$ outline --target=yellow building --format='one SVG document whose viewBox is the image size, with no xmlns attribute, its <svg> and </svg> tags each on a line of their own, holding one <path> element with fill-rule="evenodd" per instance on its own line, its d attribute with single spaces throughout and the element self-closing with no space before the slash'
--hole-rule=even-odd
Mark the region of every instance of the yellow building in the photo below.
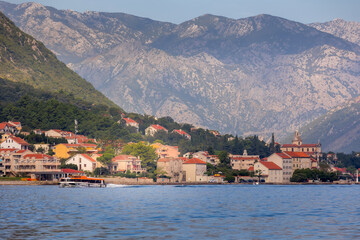
<svg viewBox="0 0 360 240">
<path fill-rule="evenodd" d="M 95 144 L 60 144 L 56 145 L 54 150 L 55 154 L 56 157 L 61 158 L 68 158 L 73 154 L 74 154 L 78 153 L 80 148 L 85 148 L 87 154 L 88 153 L 92 153 L 97 151 L 97 145 Z"/>
</svg>

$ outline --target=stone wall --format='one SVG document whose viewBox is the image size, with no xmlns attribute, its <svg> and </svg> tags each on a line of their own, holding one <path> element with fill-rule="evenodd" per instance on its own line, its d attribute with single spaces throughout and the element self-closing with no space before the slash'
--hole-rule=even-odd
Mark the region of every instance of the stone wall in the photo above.
<svg viewBox="0 0 360 240">
<path fill-rule="evenodd" d="M 132 178 L 114 177 L 108 177 L 106 178 L 102 178 L 104 179 L 106 184 L 128 184 L 132 185 L 145 184 L 155 184 L 153 180 L 154 179 L 148 178 Z"/>
</svg>

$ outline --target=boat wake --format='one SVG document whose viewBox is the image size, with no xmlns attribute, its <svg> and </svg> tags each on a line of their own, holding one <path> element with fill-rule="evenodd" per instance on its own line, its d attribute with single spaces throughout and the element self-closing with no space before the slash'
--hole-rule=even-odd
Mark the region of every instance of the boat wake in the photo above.
<svg viewBox="0 0 360 240">
<path fill-rule="evenodd" d="M 107 184 L 107 188 L 118 188 L 127 187 L 127 185 L 113 184 Z"/>
</svg>

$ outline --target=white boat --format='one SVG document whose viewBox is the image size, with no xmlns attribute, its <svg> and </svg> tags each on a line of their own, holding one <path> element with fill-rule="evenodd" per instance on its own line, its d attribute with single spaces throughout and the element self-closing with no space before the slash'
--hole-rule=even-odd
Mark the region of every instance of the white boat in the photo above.
<svg viewBox="0 0 360 240">
<path fill-rule="evenodd" d="M 62 178 L 59 183 L 59 186 L 63 188 L 64 187 L 106 187 L 106 185 L 104 179 L 96 178 L 92 178 L 84 176 L 74 176 L 70 177 Z"/>
</svg>

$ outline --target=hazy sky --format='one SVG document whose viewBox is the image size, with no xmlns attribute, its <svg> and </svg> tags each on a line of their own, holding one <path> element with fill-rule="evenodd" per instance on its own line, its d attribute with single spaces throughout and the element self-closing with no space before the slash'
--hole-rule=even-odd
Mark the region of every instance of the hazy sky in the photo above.
<svg viewBox="0 0 360 240">
<path fill-rule="evenodd" d="M 330 21 L 336 18 L 341 18 L 348 21 L 355 21 L 360 22 L 360 0 L 33 0 L 33 2 L 37 2 L 47 6 L 51 6 L 60 9 L 70 9 L 81 12 L 88 10 L 92 11 L 113 12 L 121 12 L 143 17 L 147 17 L 155 20 L 164 21 L 175 23 L 180 23 L 207 13 L 224 16 L 237 19 L 265 13 L 305 23 L 320 22 Z M 21 0 L 8 0 L 5 2 L 18 3 L 28 2 Z"/>
</svg>

